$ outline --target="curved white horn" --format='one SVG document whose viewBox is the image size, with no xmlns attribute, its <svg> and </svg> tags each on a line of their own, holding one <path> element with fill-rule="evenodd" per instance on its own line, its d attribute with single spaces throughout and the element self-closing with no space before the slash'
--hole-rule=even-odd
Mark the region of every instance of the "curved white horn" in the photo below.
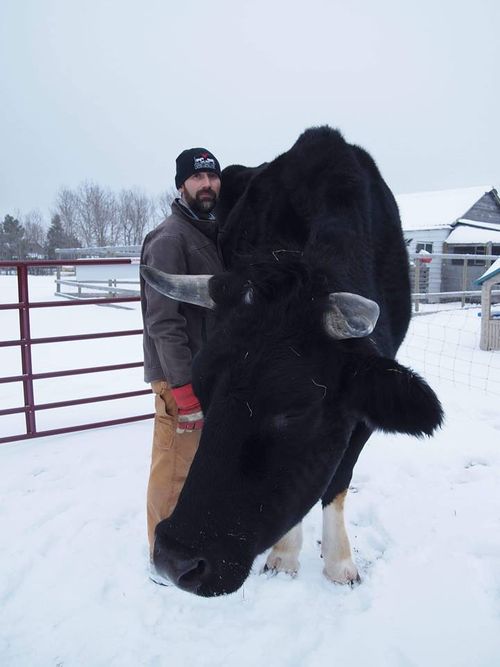
<svg viewBox="0 0 500 667">
<path fill-rule="evenodd" d="M 324 317 L 325 328 L 328 335 L 335 339 L 359 338 L 370 335 L 375 327 L 380 313 L 380 309 L 377 303 L 371 300 L 356 294 L 351 293 L 340 292 L 329 294 L 329 307 Z"/>
<path fill-rule="evenodd" d="M 213 309 L 215 305 L 209 294 L 208 283 L 212 275 L 182 275 L 168 274 L 149 266 L 141 265 L 140 270 L 142 276 L 146 282 L 160 293 L 175 300 L 201 306 L 207 308 Z"/>
</svg>

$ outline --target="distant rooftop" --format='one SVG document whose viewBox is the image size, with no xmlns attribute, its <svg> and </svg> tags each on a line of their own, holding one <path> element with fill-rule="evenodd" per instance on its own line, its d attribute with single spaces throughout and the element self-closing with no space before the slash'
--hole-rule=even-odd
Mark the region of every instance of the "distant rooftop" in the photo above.
<svg viewBox="0 0 500 667">
<path fill-rule="evenodd" d="M 396 198 L 399 208 L 402 221 L 402 226 L 405 231 L 414 231 L 424 229 L 443 229 L 450 228 L 453 223 L 464 216 L 479 199 L 486 193 L 492 190 L 492 186 L 477 186 L 465 188 L 449 190 L 432 191 L 397 195 Z"/>
</svg>

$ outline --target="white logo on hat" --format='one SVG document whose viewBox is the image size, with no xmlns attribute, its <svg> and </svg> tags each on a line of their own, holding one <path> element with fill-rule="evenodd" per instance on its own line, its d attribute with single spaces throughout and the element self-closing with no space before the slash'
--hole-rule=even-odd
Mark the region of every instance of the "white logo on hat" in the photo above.
<svg viewBox="0 0 500 667">
<path fill-rule="evenodd" d="M 198 158 L 194 158 L 194 169 L 197 170 L 205 169 L 212 170 L 216 171 L 215 163 L 214 159 L 210 158 L 207 156 L 202 156 Z"/>
</svg>

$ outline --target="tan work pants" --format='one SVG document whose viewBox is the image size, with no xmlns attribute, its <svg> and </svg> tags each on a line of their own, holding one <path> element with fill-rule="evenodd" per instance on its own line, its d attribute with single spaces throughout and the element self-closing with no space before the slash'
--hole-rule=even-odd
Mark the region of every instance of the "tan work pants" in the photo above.
<svg viewBox="0 0 500 667">
<path fill-rule="evenodd" d="M 154 533 L 156 525 L 172 513 L 176 505 L 200 440 L 201 430 L 187 431 L 181 434 L 176 433 L 177 421 L 177 406 L 169 385 L 163 381 L 152 382 L 152 389 L 155 395 L 155 412 L 151 466 L 147 494 L 147 524 L 150 553 L 152 553 L 154 545 Z"/>
</svg>

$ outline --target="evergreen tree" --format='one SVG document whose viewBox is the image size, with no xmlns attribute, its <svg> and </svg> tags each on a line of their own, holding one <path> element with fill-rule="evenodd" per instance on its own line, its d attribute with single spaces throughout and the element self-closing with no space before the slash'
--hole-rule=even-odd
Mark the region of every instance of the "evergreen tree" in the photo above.
<svg viewBox="0 0 500 667">
<path fill-rule="evenodd" d="M 62 223 L 60 214 L 55 214 L 51 220 L 51 224 L 47 232 L 47 238 L 46 251 L 48 259 L 56 259 L 55 248 L 64 248 L 77 247 L 81 244 L 76 237 L 65 232 Z"/>
<path fill-rule="evenodd" d="M 6 215 L 0 229 L 0 252 L 2 259 L 21 259 L 25 257 L 24 238 L 24 228 L 17 219 L 10 215 Z"/>
</svg>

